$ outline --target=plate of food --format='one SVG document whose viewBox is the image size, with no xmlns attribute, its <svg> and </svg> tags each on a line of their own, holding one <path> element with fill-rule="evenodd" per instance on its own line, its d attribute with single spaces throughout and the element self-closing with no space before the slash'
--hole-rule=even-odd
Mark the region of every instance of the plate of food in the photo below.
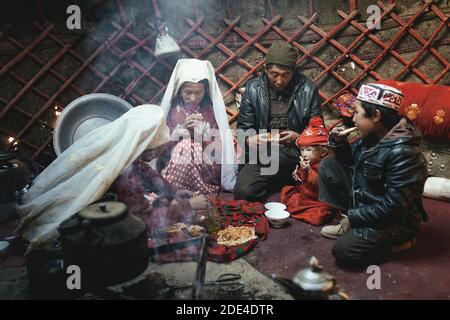
<svg viewBox="0 0 450 320">
<path fill-rule="evenodd" d="M 257 239 L 255 232 L 255 228 L 248 226 L 239 226 L 237 227 L 230 225 L 217 233 L 217 244 L 225 246 L 234 246 L 246 243 L 253 239 Z"/>
</svg>

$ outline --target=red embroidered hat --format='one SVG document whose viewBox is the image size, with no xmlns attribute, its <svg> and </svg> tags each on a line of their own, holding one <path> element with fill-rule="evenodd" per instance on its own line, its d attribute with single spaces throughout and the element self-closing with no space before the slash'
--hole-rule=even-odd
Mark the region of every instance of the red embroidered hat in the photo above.
<svg viewBox="0 0 450 320">
<path fill-rule="evenodd" d="M 301 146 L 324 145 L 328 145 L 329 129 L 325 125 L 321 117 L 313 117 L 310 121 L 308 127 L 302 132 L 300 136 L 296 141 L 297 146 Z"/>
<path fill-rule="evenodd" d="M 348 91 L 343 91 L 345 92 L 338 97 L 337 97 L 334 103 L 333 104 L 338 110 L 343 117 L 352 117 L 354 112 L 353 107 L 354 104 L 356 100 L 356 96 L 352 94 L 352 93 Z"/>
</svg>

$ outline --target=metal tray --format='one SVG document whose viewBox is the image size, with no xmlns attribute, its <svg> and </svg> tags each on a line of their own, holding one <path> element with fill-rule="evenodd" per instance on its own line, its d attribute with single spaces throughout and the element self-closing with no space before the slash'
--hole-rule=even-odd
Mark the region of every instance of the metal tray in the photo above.
<svg viewBox="0 0 450 320">
<path fill-rule="evenodd" d="M 76 141 L 90 132 L 97 128 L 112 122 L 131 109 L 133 106 L 126 101 L 113 95 L 102 93 L 92 93 L 81 97 L 73 101 L 65 107 L 63 111 L 57 120 L 53 136 L 53 143 L 56 155 L 59 155 Z"/>
</svg>

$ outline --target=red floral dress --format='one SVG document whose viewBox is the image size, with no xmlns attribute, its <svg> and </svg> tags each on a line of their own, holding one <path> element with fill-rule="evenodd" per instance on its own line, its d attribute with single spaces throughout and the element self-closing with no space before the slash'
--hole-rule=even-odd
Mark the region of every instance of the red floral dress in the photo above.
<svg viewBox="0 0 450 320">
<path fill-rule="evenodd" d="M 191 131 L 191 139 L 184 139 L 172 146 L 170 152 L 170 160 L 164 168 L 161 173 L 166 180 L 180 189 L 185 189 L 207 195 L 216 196 L 220 189 L 220 165 L 216 163 L 212 163 L 211 158 L 204 152 L 205 148 L 211 144 L 216 144 L 216 150 L 221 152 L 220 141 L 194 141 Z M 167 124 L 173 134 L 173 130 L 179 130 L 187 116 L 196 113 L 202 113 L 203 120 L 197 124 L 203 132 L 203 136 L 207 140 L 209 135 L 213 130 L 218 134 L 218 128 L 213 111 L 212 106 L 205 106 L 201 111 L 199 106 L 195 107 L 191 107 L 173 106 L 170 111 L 167 120 Z"/>
</svg>

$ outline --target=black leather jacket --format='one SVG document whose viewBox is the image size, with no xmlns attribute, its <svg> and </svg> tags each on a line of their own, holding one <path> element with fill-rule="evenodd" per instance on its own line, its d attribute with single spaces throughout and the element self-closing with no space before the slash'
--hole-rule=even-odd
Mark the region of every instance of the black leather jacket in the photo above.
<svg viewBox="0 0 450 320">
<path fill-rule="evenodd" d="M 299 72 L 296 72 L 292 80 L 293 91 L 289 101 L 288 118 L 288 129 L 296 132 L 301 133 L 308 124 L 311 116 L 322 115 L 321 108 L 321 100 L 318 94 L 317 89 L 314 82 Z M 269 98 L 264 93 L 268 88 L 268 80 L 265 74 L 260 77 L 247 82 L 240 106 L 237 128 L 242 130 L 253 129 L 257 131 L 261 129 L 268 129 L 269 119 Z"/>
<path fill-rule="evenodd" d="M 330 141 L 338 159 L 353 167 L 352 192 L 353 196 L 351 208 L 348 212 L 349 221 L 356 235 L 367 240 L 385 240 L 395 246 L 410 240 L 416 236 L 420 227 L 421 219 L 428 220 L 422 205 L 422 195 L 425 182 L 427 178 L 426 161 L 420 147 L 421 135 L 409 120 L 403 118 L 376 146 L 365 149 L 361 140 L 350 146 L 346 141 L 337 144 Z"/>
</svg>

